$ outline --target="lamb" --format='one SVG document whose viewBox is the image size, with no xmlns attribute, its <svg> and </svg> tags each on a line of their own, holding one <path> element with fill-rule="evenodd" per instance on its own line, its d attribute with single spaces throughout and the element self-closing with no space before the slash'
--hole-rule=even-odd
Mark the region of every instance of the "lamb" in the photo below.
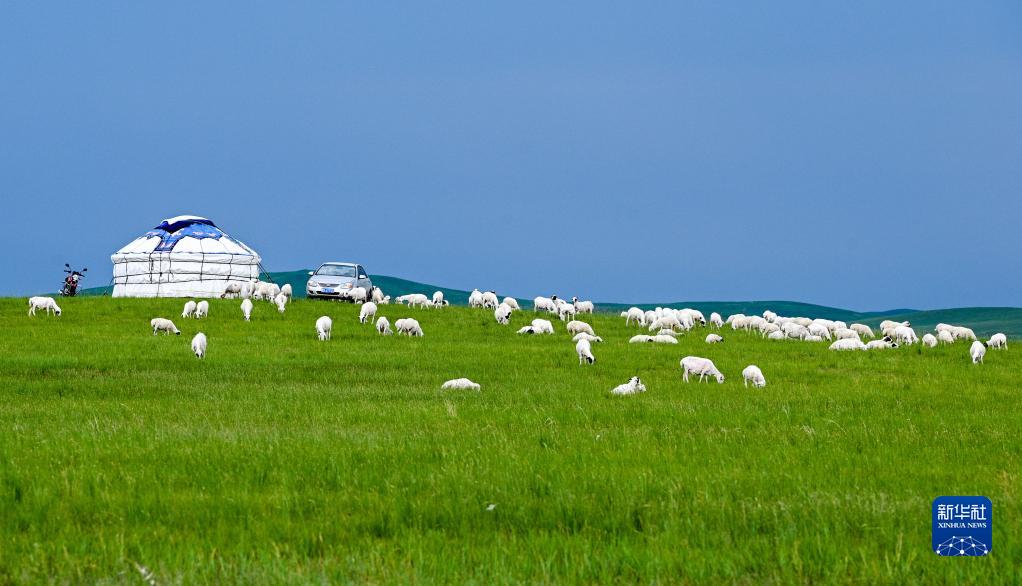
<svg viewBox="0 0 1022 586">
<path fill-rule="evenodd" d="M 484 308 L 489 309 L 496 309 L 499 303 L 497 295 L 492 291 L 488 291 L 482 294 L 482 304 Z"/>
<path fill-rule="evenodd" d="M 867 350 L 866 345 L 861 342 L 861 340 L 847 338 L 837 340 L 830 345 L 829 349 L 837 351 L 858 350 Z"/>
<path fill-rule="evenodd" d="M 391 298 L 389 295 L 385 295 L 378 303 L 382 305 L 389 305 L 391 300 Z"/>
<path fill-rule="evenodd" d="M 191 344 L 191 349 L 198 359 L 203 359 L 206 353 L 207 345 L 207 339 L 204 333 L 200 332 L 193 337 Z"/>
<path fill-rule="evenodd" d="M 557 313 L 557 308 L 554 302 L 555 298 L 539 297 L 534 298 L 534 312 L 542 310 L 552 313 Z"/>
<path fill-rule="evenodd" d="M 323 341 L 331 340 L 332 330 L 332 319 L 328 316 L 320 316 L 315 323 L 318 340 Z"/>
<path fill-rule="evenodd" d="M 402 334 L 413 337 L 423 337 L 424 334 L 418 321 L 412 318 L 405 318 L 399 319 L 395 322 L 398 336 Z"/>
<path fill-rule="evenodd" d="M 285 312 L 288 299 L 287 296 L 282 293 L 278 293 L 273 301 L 277 308 L 278 312 L 282 314 Z"/>
<path fill-rule="evenodd" d="M 274 283 L 270 283 L 265 293 L 265 298 L 269 301 L 273 302 L 275 297 L 280 294 L 281 290 L 280 286 Z"/>
<path fill-rule="evenodd" d="M 711 344 L 722 343 L 724 340 L 722 336 L 715 334 L 710 334 L 706 335 L 705 342 Z"/>
<path fill-rule="evenodd" d="M 866 350 L 883 349 L 888 349 L 895 348 L 899 347 L 898 343 L 893 341 L 889 338 L 885 337 L 884 339 L 872 340 L 866 344 Z"/>
<path fill-rule="evenodd" d="M 209 308 L 209 303 L 205 300 L 200 300 L 196 305 L 194 316 L 197 320 L 208 316 Z"/>
<path fill-rule="evenodd" d="M 153 330 L 153 335 L 157 335 L 161 330 L 167 335 L 173 333 L 180 336 L 180 332 L 172 321 L 164 318 L 153 318 L 150 323 Z"/>
<path fill-rule="evenodd" d="M 764 376 L 760 368 L 755 365 L 749 365 L 741 372 L 744 380 L 744 384 L 747 388 L 749 382 L 752 382 L 754 388 L 763 388 L 767 384 Z"/>
<path fill-rule="evenodd" d="M 196 302 L 193 300 L 188 300 L 184 305 L 181 317 L 186 319 L 194 316 L 197 306 Z"/>
<path fill-rule="evenodd" d="M 494 311 L 494 317 L 498 324 L 504 325 L 508 325 L 509 323 L 512 312 L 512 307 L 502 303 Z"/>
<path fill-rule="evenodd" d="M 995 333 L 990 339 L 987 343 L 987 347 L 998 349 L 1007 349 L 1007 338 L 1005 334 L 1001 333 Z"/>
<path fill-rule="evenodd" d="M 481 385 L 472 381 L 467 378 L 459 378 L 446 381 L 441 385 L 441 389 L 475 390 L 478 391 L 481 389 Z"/>
<path fill-rule="evenodd" d="M 576 314 L 576 310 L 574 306 L 570 304 L 564 303 L 559 308 L 558 314 L 561 320 L 562 321 L 566 321 L 570 318 L 574 319 Z"/>
<path fill-rule="evenodd" d="M 242 287 L 241 283 L 228 283 L 225 287 L 224 293 L 219 298 L 237 297 L 241 295 Z"/>
<path fill-rule="evenodd" d="M 683 372 L 683 380 L 689 383 L 689 374 L 698 375 L 700 382 L 704 382 L 707 376 L 715 378 L 719 384 L 723 383 L 725 379 L 724 375 L 719 371 L 711 360 L 706 358 L 691 356 L 687 356 L 679 361 Z"/>
<path fill-rule="evenodd" d="M 577 297 L 573 297 L 572 300 L 574 308 L 577 313 L 587 313 L 591 314 L 594 313 L 594 305 L 592 301 L 580 301 Z"/>
<path fill-rule="evenodd" d="M 924 346 L 932 348 L 937 346 L 938 342 L 937 338 L 931 334 L 927 332 L 922 338 L 922 343 Z"/>
<path fill-rule="evenodd" d="M 955 339 L 962 339 L 962 338 L 975 341 L 977 338 L 973 330 L 969 328 L 965 327 L 953 327 L 951 331 L 952 334 Z"/>
<path fill-rule="evenodd" d="M 644 343 L 653 342 L 654 336 L 644 335 L 635 335 L 629 339 L 629 343 Z"/>
<path fill-rule="evenodd" d="M 634 376 L 626 383 L 618 386 L 611 390 L 611 393 L 615 395 L 623 396 L 635 394 L 646 391 L 647 389 L 638 376 Z"/>
<path fill-rule="evenodd" d="M 516 299 L 512 297 L 506 297 L 502 300 L 502 304 L 506 305 L 517 311 L 521 309 Z"/>
<path fill-rule="evenodd" d="M 367 290 L 363 287 L 354 287 L 348 291 L 345 295 L 345 297 L 355 303 L 364 303 L 368 298 L 368 294 Z"/>
<path fill-rule="evenodd" d="M 285 295 L 290 302 L 293 298 L 293 290 L 291 284 L 285 284 L 280 287 L 280 294 Z"/>
<path fill-rule="evenodd" d="M 362 305 L 359 315 L 359 320 L 361 324 L 371 323 L 374 318 L 377 311 L 377 304 L 371 301 L 368 301 Z"/>
<path fill-rule="evenodd" d="M 572 341 L 578 341 L 582 339 L 585 339 L 591 342 L 603 343 L 603 339 L 602 338 L 583 331 L 575 335 L 572 339 Z"/>
<path fill-rule="evenodd" d="M 443 292 L 438 290 L 433 293 L 432 298 L 432 302 L 436 305 L 443 305 L 444 301 L 444 296 Z"/>
<path fill-rule="evenodd" d="M 52 313 L 56 316 L 61 316 L 61 310 L 53 298 L 49 297 L 37 297 L 39 296 L 29 298 L 29 307 L 28 316 L 35 316 L 36 310 L 41 309 L 45 310 L 47 314 Z"/>
<path fill-rule="evenodd" d="M 807 327 L 809 334 L 819 336 L 826 339 L 831 339 L 831 331 L 826 324 L 820 323 L 814 323 Z"/>
<path fill-rule="evenodd" d="M 533 319 L 531 326 L 535 329 L 536 333 L 553 334 L 554 332 L 553 326 L 551 322 L 547 320 L 543 319 Z"/>
<path fill-rule="evenodd" d="M 974 341 L 970 348 L 970 354 L 973 364 L 982 363 L 986 352 L 986 344 L 979 341 Z"/>
<path fill-rule="evenodd" d="M 645 325 L 644 312 L 639 308 L 635 307 L 631 307 L 626 314 L 626 326 L 630 324 L 634 320 L 639 326 Z"/>
<path fill-rule="evenodd" d="M 380 335 L 387 336 L 392 335 L 392 333 L 389 320 L 385 316 L 381 316 L 376 322 L 375 326 Z"/>
<path fill-rule="evenodd" d="M 241 308 L 245 321 L 250 321 L 251 315 L 253 309 L 253 305 L 251 300 L 246 298 L 241 302 Z"/>
<path fill-rule="evenodd" d="M 863 324 L 855 323 L 848 327 L 859 334 L 861 338 L 874 338 L 875 336 L 874 331 L 868 326 Z"/>
<path fill-rule="evenodd" d="M 578 321 L 573 320 L 568 323 L 566 327 L 567 332 L 573 335 L 581 332 L 585 332 L 591 335 L 596 335 L 590 324 L 584 322 Z"/>
<path fill-rule="evenodd" d="M 389 302 L 389 296 L 385 296 L 381 289 L 377 286 L 373 286 L 370 291 L 370 299 L 374 302 L 378 304 L 384 304 L 385 299 Z"/>
<path fill-rule="evenodd" d="M 722 328 L 724 324 L 722 317 L 718 312 L 711 312 L 710 319 L 711 324 L 718 329 Z"/>
<path fill-rule="evenodd" d="M 590 342 L 586 339 L 581 339 L 576 344 L 576 352 L 579 358 L 579 364 L 582 365 L 586 363 L 591 365 L 595 362 L 595 358 L 592 352 Z"/>
<path fill-rule="evenodd" d="M 900 325 L 902 326 L 896 326 L 894 330 L 894 335 L 890 337 L 900 342 L 910 345 L 918 342 L 918 338 L 912 327 Z"/>
<path fill-rule="evenodd" d="M 954 344 L 955 340 L 950 330 L 938 330 L 937 340 L 944 344 Z"/>
<path fill-rule="evenodd" d="M 468 299 L 469 307 L 475 308 L 482 307 L 483 303 L 482 297 L 482 293 L 478 289 L 474 289 L 470 294 Z"/>
<path fill-rule="evenodd" d="M 656 335 L 651 337 L 650 341 L 654 343 L 669 344 L 676 344 L 678 343 L 677 339 L 673 336 L 663 335 Z"/>
<path fill-rule="evenodd" d="M 761 336 L 765 337 L 774 332 L 780 332 L 780 327 L 775 323 L 765 322 L 760 328 Z"/>
</svg>

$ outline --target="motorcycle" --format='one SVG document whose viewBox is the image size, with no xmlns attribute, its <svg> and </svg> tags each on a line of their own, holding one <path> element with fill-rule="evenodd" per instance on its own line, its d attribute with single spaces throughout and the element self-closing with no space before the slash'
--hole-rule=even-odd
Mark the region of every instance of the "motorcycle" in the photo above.
<svg viewBox="0 0 1022 586">
<path fill-rule="evenodd" d="M 64 279 L 63 287 L 60 292 L 60 296 L 73 297 L 77 294 L 80 280 L 84 277 L 84 273 L 89 269 L 83 268 L 81 271 L 73 270 L 68 263 L 65 263 L 65 267 L 64 271 L 66 275 Z"/>
</svg>

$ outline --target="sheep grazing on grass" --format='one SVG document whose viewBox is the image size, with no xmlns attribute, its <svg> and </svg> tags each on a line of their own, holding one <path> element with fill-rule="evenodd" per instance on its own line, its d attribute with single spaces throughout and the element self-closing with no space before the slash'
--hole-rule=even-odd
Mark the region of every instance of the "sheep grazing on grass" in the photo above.
<svg viewBox="0 0 1022 586">
<path fill-rule="evenodd" d="M 221 299 L 227 298 L 238 297 L 241 295 L 242 288 L 242 284 L 238 283 L 228 283 L 225 287 L 224 292 L 220 296 Z"/>
<path fill-rule="evenodd" d="M 402 334 L 413 337 L 423 337 L 424 333 L 418 321 L 413 318 L 404 318 L 396 320 L 395 325 L 398 335 Z"/>
<path fill-rule="evenodd" d="M 581 339 L 576 344 L 576 352 L 579 358 L 579 365 L 588 364 L 592 365 L 595 361 L 595 358 L 593 354 L 589 340 L 585 339 Z"/>
<path fill-rule="evenodd" d="M 953 334 L 948 330 L 938 330 L 937 338 L 940 343 L 945 344 L 954 344 L 955 340 Z"/>
<path fill-rule="evenodd" d="M 278 293 L 274 300 L 274 304 L 276 305 L 278 312 L 282 314 L 285 312 L 288 299 L 287 296 L 282 293 Z"/>
<path fill-rule="evenodd" d="M 150 323 L 153 330 L 153 334 L 156 335 L 161 331 L 168 335 L 172 333 L 176 335 L 180 335 L 180 331 L 171 320 L 163 318 L 153 318 Z"/>
<path fill-rule="evenodd" d="M 951 332 L 955 339 L 964 339 L 976 341 L 977 337 L 972 329 L 965 327 L 953 327 Z"/>
<path fill-rule="evenodd" d="M 317 336 L 320 341 L 326 341 L 331 339 L 332 333 L 332 319 L 328 316 L 321 316 L 316 320 L 315 325 Z"/>
<path fill-rule="evenodd" d="M 502 304 L 506 305 L 517 311 L 521 309 L 516 299 L 512 297 L 506 297 L 502 300 Z"/>
<path fill-rule="evenodd" d="M 480 391 L 481 385 L 472 381 L 467 378 L 459 378 L 446 381 L 441 385 L 441 389 L 472 390 Z"/>
<path fill-rule="evenodd" d="M 579 314 L 586 313 L 590 314 L 594 313 L 595 306 L 592 301 L 584 300 L 586 301 L 580 300 L 579 301 L 577 297 L 573 297 L 572 300 L 575 311 Z"/>
<path fill-rule="evenodd" d="M 510 317 L 513 311 L 511 307 L 503 303 L 501 303 L 494 311 L 494 317 L 497 323 L 503 325 L 509 325 Z"/>
<path fill-rule="evenodd" d="M 678 342 L 674 336 L 670 335 L 656 335 L 652 336 L 650 341 L 653 343 L 664 344 L 677 344 Z"/>
<path fill-rule="evenodd" d="M 253 302 L 249 299 L 243 299 L 241 304 L 241 308 L 245 321 L 250 321 L 253 308 Z"/>
<path fill-rule="evenodd" d="M 629 338 L 629 343 L 648 343 L 653 342 L 654 336 L 646 335 L 636 335 Z"/>
<path fill-rule="evenodd" d="M 487 291 L 482 294 L 482 304 L 483 308 L 490 309 L 495 309 L 499 305 L 499 301 L 498 297 L 495 292 L 491 291 Z"/>
<path fill-rule="evenodd" d="M 474 308 L 479 308 L 483 306 L 483 297 L 482 292 L 475 288 L 470 294 L 468 300 L 469 307 Z"/>
<path fill-rule="evenodd" d="M 289 302 L 293 299 L 293 289 L 291 284 L 283 284 L 280 289 L 280 294 L 286 296 Z"/>
<path fill-rule="evenodd" d="M 885 338 L 877 340 L 872 340 L 865 345 L 867 350 L 883 349 L 887 349 L 898 348 L 899 346 L 897 342 L 895 342 L 889 338 L 885 337 Z"/>
<path fill-rule="evenodd" d="M 721 343 L 725 340 L 722 336 L 715 334 L 708 334 L 705 339 L 705 343 L 712 344 Z"/>
<path fill-rule="evenodd" d="M 370 300 L 381 305 L 385 299 L 389 301 L 389 296 L 385 296 L 381 289 L 377 286 L 373 286 L 370 290 Z"/>
<path fill-rule="evenodd" d="M 641 326 L 645 325 L 644 312 L 640 308 L 636 307 L 632 307 L 625 313 L 626 321 L 626 326 L 631 324 L 634 321 L 637 325 Z"/>
<path fill-rule="evenodd" d="M 387 336 L 392 335 L 392 331 L 391 329 L 389 320 L 384 316 L 380 316 L 382 317 L 378 318 L 375 325 L 376 329 L 380 335 Z"/>
<path fill-rule="evenodd" d="M 829 340 L 831 339 L 831 330 L 825 324 L 819 323 L 813 323 L 808 326 L 807 330 L 810 335 L 814 335 Z M 772 325 L 776 326 L 776 324 L 768 324 Z"/>
<path fill-rule="evenodd" d="M 193 300 L 188 300 L 184 305 L 181 317 L 186 319 L 194 316 L 197 307 L 197 303 Z"/>
<path fill-rule="evenodd" d="M 35 316 L 37 308 L 38 309 L 46 310 L 47 314 L 52 313 L 56 316 L 61 316 L 61 310 L 53 298 L 49 297 L 37 297 L 39 296 L 29 298 L 29 305 L 28 316 Z"/>
<path fill-rule="evenodd" d="M 869 339 L 875 337 L 873 330 L 869 326 L 862 324 L 857 323 L 853 323 L 849 328 L 859 334 L 860 338 L 865 338 Z"/>
<path fill-rule="evenodd" d="M 762 388 L 766 386 L 766 380 L 760 368 L 755 365 L 750 365 L 741 371 L 746 388 L 751 381 L 754 388 Z"/>
<path fill-rule="evenodd" d="M 680 364 L 683 372 L 683 380 L 689 383 L 689 374 L 698 375 L 700 382 L 705 382 L 705 377 L 711 377 L 716 379 L 719 384 L 723 383 L 725 379 L 724 375 L 719 371 L 711 360 L 706 358 L 692 356 L 688 356 L 680 360 Z"/>
<path fill-rule="evenodd" d="M 859 340 L 860 338 L 859 333 L 854 330 L 846 328 L 839 328 L 834 331 L 834 335 L 836 339 L 852 339 Z"/>
<path fill-rule="evenodd" d="M 973 364 L 982 363 L 986 352 L 986 344 L 979 341 L 974 341 L 970 348 L 970 354 Z"/>
<path fill-rule="evenodd" d="M 638 376 L 634 376 L 626 383 L 618 386 L 611 390 L 611 394 L 622 396 L 631 395 L 647 391 L 647 389 Z"/>
<path fill-rule="evenodd" d="M 932 348 L 937 346 L 938 342 L 937 338 L 933 334 L 927 333 L 922 337 L 921 341 L 924 346 Z"/>
<path fill-rule="evenodd" d="M 585 322 L 577 321 L 571 321 L 565 326 L 568 333 L 573 335 L 581 332 L 585 332 L 591 335 L 595 335 L 591 325 Z"/>
<path fill-rule="evenodd" d="M 988 347 L 996 349 L 1007 349 L 1007 338 L 1005 334 L 1001 333 L 996 333 L 991 337 L 987 343 Z"/>
<path fill-rule="evenodd" d="M 788 339 L 784 332 L 778 331 L 773 331 L 767 335 L 767 340 L 783 340 Z M 816 341 L 823 341 L 819 336 L 810 336 L 819 339 Z"/>
<path fill-rule="evenodd" d="M 861 350 L 867 350 L 866 345 L 859 340 L 846 338 L 844 339 L 837 340 L 830 345 L 829 349 L 836 351 Z"/>
<path fill-rule="evenodd" d="M 915 332 L 911 327 L 902 325 L 895 327 L 892 338 L 897 341 L 907 345 L 911 345 L 919 341 L 919 340 Z"/>
<path fill-rule="evenodd" d="M 377 304 L 371 301 L 368 301 L 362 305 L 359 315 L 359 320 L 361 324 L 371 323 L 374 318 L 377 311 Z"/>
<path fill-rule="evenodd" d="M 556 314 L 558 311 L 557 307 L 553 300 L 557 297 L 552 298 L 542 297 L 536 297 L 534 300 L 534 313 L 541 310 Z"/>
<path fill-rule="evenodd" d="M 517 331 L 517 334 L 522 334 L 533 335 L 538 333 L 534 327 L 530 325 L 531 326 L 525 326 L 521 328 Z"/>
<path fill-rule="evenodd" d="M 724 324 L 722 317 L 718 312 L 711 312 L 710 319 L 711 324 L 718 329 L 722 328 Z"/>
<path fill-rule="evenodd" d="M 368 291 L 363 287 L 354 287 L 346 292 L 344 295 L 345 298 L 355 303 L 364 303 L 368 298 Z"/>
<path fill-rule="evenodd" d="M 201 359 L 205 357 L 207 346 L 207 339 L 204 333 L 200 332 L 193 337 L 191 343 L 191 347 L 193 352 L 197 358 Z"/>
<path fill-rule="evenodd" d="M 537 318 L 532 321 L 531 325 L 536 331 L 536 333 L 547 334 L 553 334 L 554 332 L 553 326 L 551 322 L 547 320 Z"/>
<path fill-rule="evenodd" d="M 590 334 L 586 332 L 580 332 L 571 339 L 576 342 L 583 339 L 589 340 L 591 342 L 601 343 L 604 341 L 601 337 Z"/>
<path fill-rule="evenodd" d="M 432 298 L 432 302 L 436 305 L 444 305 L 444 296 L 443 292 L 438 290 L 433 293 Z"/>
<path fill-rule="evenodd" d="M 194 316 L 197 319 L 205 318 L 208 317 L 209 309 L 209 303 L 205 300 L 200 300 L 196 305 Z"/>
<path fill-rule="evenodd" d="M 562 322 L 563 321 L 567 321 L 574 318 L 576 314 L 576 310 L 574 306 L 566 303 L 559 306 L 558 314 Z"/>
</svg>

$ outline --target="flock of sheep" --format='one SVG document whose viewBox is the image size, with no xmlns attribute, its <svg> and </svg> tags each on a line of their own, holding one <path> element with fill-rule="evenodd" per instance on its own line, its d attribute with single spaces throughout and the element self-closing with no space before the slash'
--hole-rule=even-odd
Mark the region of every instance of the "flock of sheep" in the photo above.
<svg viewBox="0 0 1022 586">
<path fill-rule="evenodd" d="M 982 363 L 987 348 L 1007 349 L 1007 337 L 1002 333 L 995 334 L 986 342 L 979 341 L 972 329 L 942 323 L 936 326 L 935 334 L 927 333 L 920 339 L 909 322 L 881 321 L 879 338 L 869 326 L 819 318 L 785 317 L 766 310 L 761 316 L 731 315 L 725 320 L 716 312 L 712 312 L 708 321 L 699 310 L 663 308 L 645 311 L 636 306 L 620 313 L 627 326 L 645 327 L 649 333 L 632 336 L 628 343 L 677 344 L 677 336 L 698 327 L 711 327 L 719 330 L 729 325 L 733 330 L 756 331 L 769 340 L 831 341 L 830 350 L 879 350 L 920 343 L 929 348 L 963 339 L 972 341 L 969 352 L 973 363 Z M 552 295 L 533 299 L 533 311 L 554 314 L 563 322 L 573 341 L 580 365 L 592 365 L 596 360 L 591 344 L 603 341 L 587 322 L 576 320 L 577 316 L 594 313 L 594 303 L 573 297 L 571 303 Z M 253 300 L 269 301 L 283 314 L 292 299 L 292 286 L 259 282 L 227 285 L 221 298 L 242 298 L 241 311 L 246 322 L 252 318 Z M 469 296 L 469 307 L 492 310 L 497 324 L 508 325 L 513 311 L 522 311 L 516 299 L 507 296 L 501 301 L 494 291 L 481 292 L 477 288 Z M 359 323 L 372 323 L 380 306 L 392 301 L 377 286 L 369 290 L 358 287 L 345 292 L 343 298 L 360 304 Z M 726 378 L 709 358 L 687 355 L 680 362 L 684 382 L 697 375 L 701 383 L 711 378 L 722 384 Z M 382 316 L 374 322 L 379 335 L 425 336 L 421 326 L 414 317 L 395 320 L 393 331 L 388 319 Z M 447 307 L 443 292 L 437 291 L 430 298 L 422 293 L 398 296 L 395 303 L 423 309 Z M 29 301 L 29 316 L 40 310 L 59 316 L 62 310 L 51 297 L 31 297 Z M 181 317 L 199 319 L 208 317 L 209 302 L 188 300 L 184 305 Z M 758 366 L 750 364 L 741 372 L 745 386 L 766 387 L 766 378 Z M 554 334 L 553 322 L 537 317 L 530 324 L 519 329 L 517 334 Z M 637 376 L 610 391 L 616 395 L 628 395 L 646 391 L 646 387 Z M 171 319 L 156 317 L 150 323 L 153 333 L 181 334 Z M 329 316 L 320 316 L 315 323 L 316 336 L 322 341 L 330 340 L 333 323 Z M 191 342 L 192 351 L 200 359 L 205 357 L 208 343 L 206 335 L 199 331 Z M 442 389 L 479 389 L 480 385 L 465 377 L 444 382 Z M 721 334 L 711 332 L 704 338 L 707 344 L 723 343 Z"/>
</svg>

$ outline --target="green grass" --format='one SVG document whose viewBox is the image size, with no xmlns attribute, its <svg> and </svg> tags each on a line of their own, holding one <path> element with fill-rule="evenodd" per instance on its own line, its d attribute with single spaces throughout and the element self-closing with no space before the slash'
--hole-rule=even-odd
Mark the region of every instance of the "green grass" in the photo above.
<svg viewBox="0 0 1022 586">
<path fill-rule="evenodd" d="M 488 311 L 453 308 L 430 312 L 385 305 L 380 312 L 392 319 L 412 315 L 422 322 L 426 338 L 382 337 L 356 321 L 357 306 L 297 300 L 283 316 L 259 302 L 252 323 L 243 323 L 236 301 L 214 300 L 208 320 L 180 320 L 181 300 L 61 299 L 64 316 L 27 318 L 25 299 L 0 299 L 0 582 L 137 582 L 136 562 L 151 569 L 161 583 L 381 582 L 736 583 L 1020 583 L 1022 407 L 1020 350 L 990 351 L 983 366 L 969 364 L 966 345 L 866 353 L 832 353 L 823 345 L 772 341 L 725 330 L 726 343 L 711 348 L 696 331 L 674 346 L 628 345 L 623 320 L 608 314 L 590 318 L 606 342 L 595 346 L 597 365 L 581 368 L 560 322 L 555 336 L 521 337 L 513 332 L 534 315 L 529 311 L 514 315 L 511 328 L 498 326 Z M 930 505 L 934 496 L 986 494 L 994 503 L 994 543 L 988 558 L 943 560 L 930 551 Z M 681 383 L 678 360 L 688 354 L 710 356 L 730 379 L 723 385 Z M 609 397 L 608 390 L 634 374 L 642 376 L 650 391 L 636 397 Z M 770 385 L 762 390 L 743 389 L 739 371 L 750 362 L 762 366 Z M 151 336 L 147 322 L 154 316 L 175 317 L 182 336 Z M 440 392 L 439 383 L 463 375 L 483 384 L 482 392 Z M 209 335 L 209 356 L 200 362 L 189 351 L 190 337 L 200 329 Z M 334 316 L 333 341 L 315 340 L 314 320 L 323 313 Z"/>
</svg>

